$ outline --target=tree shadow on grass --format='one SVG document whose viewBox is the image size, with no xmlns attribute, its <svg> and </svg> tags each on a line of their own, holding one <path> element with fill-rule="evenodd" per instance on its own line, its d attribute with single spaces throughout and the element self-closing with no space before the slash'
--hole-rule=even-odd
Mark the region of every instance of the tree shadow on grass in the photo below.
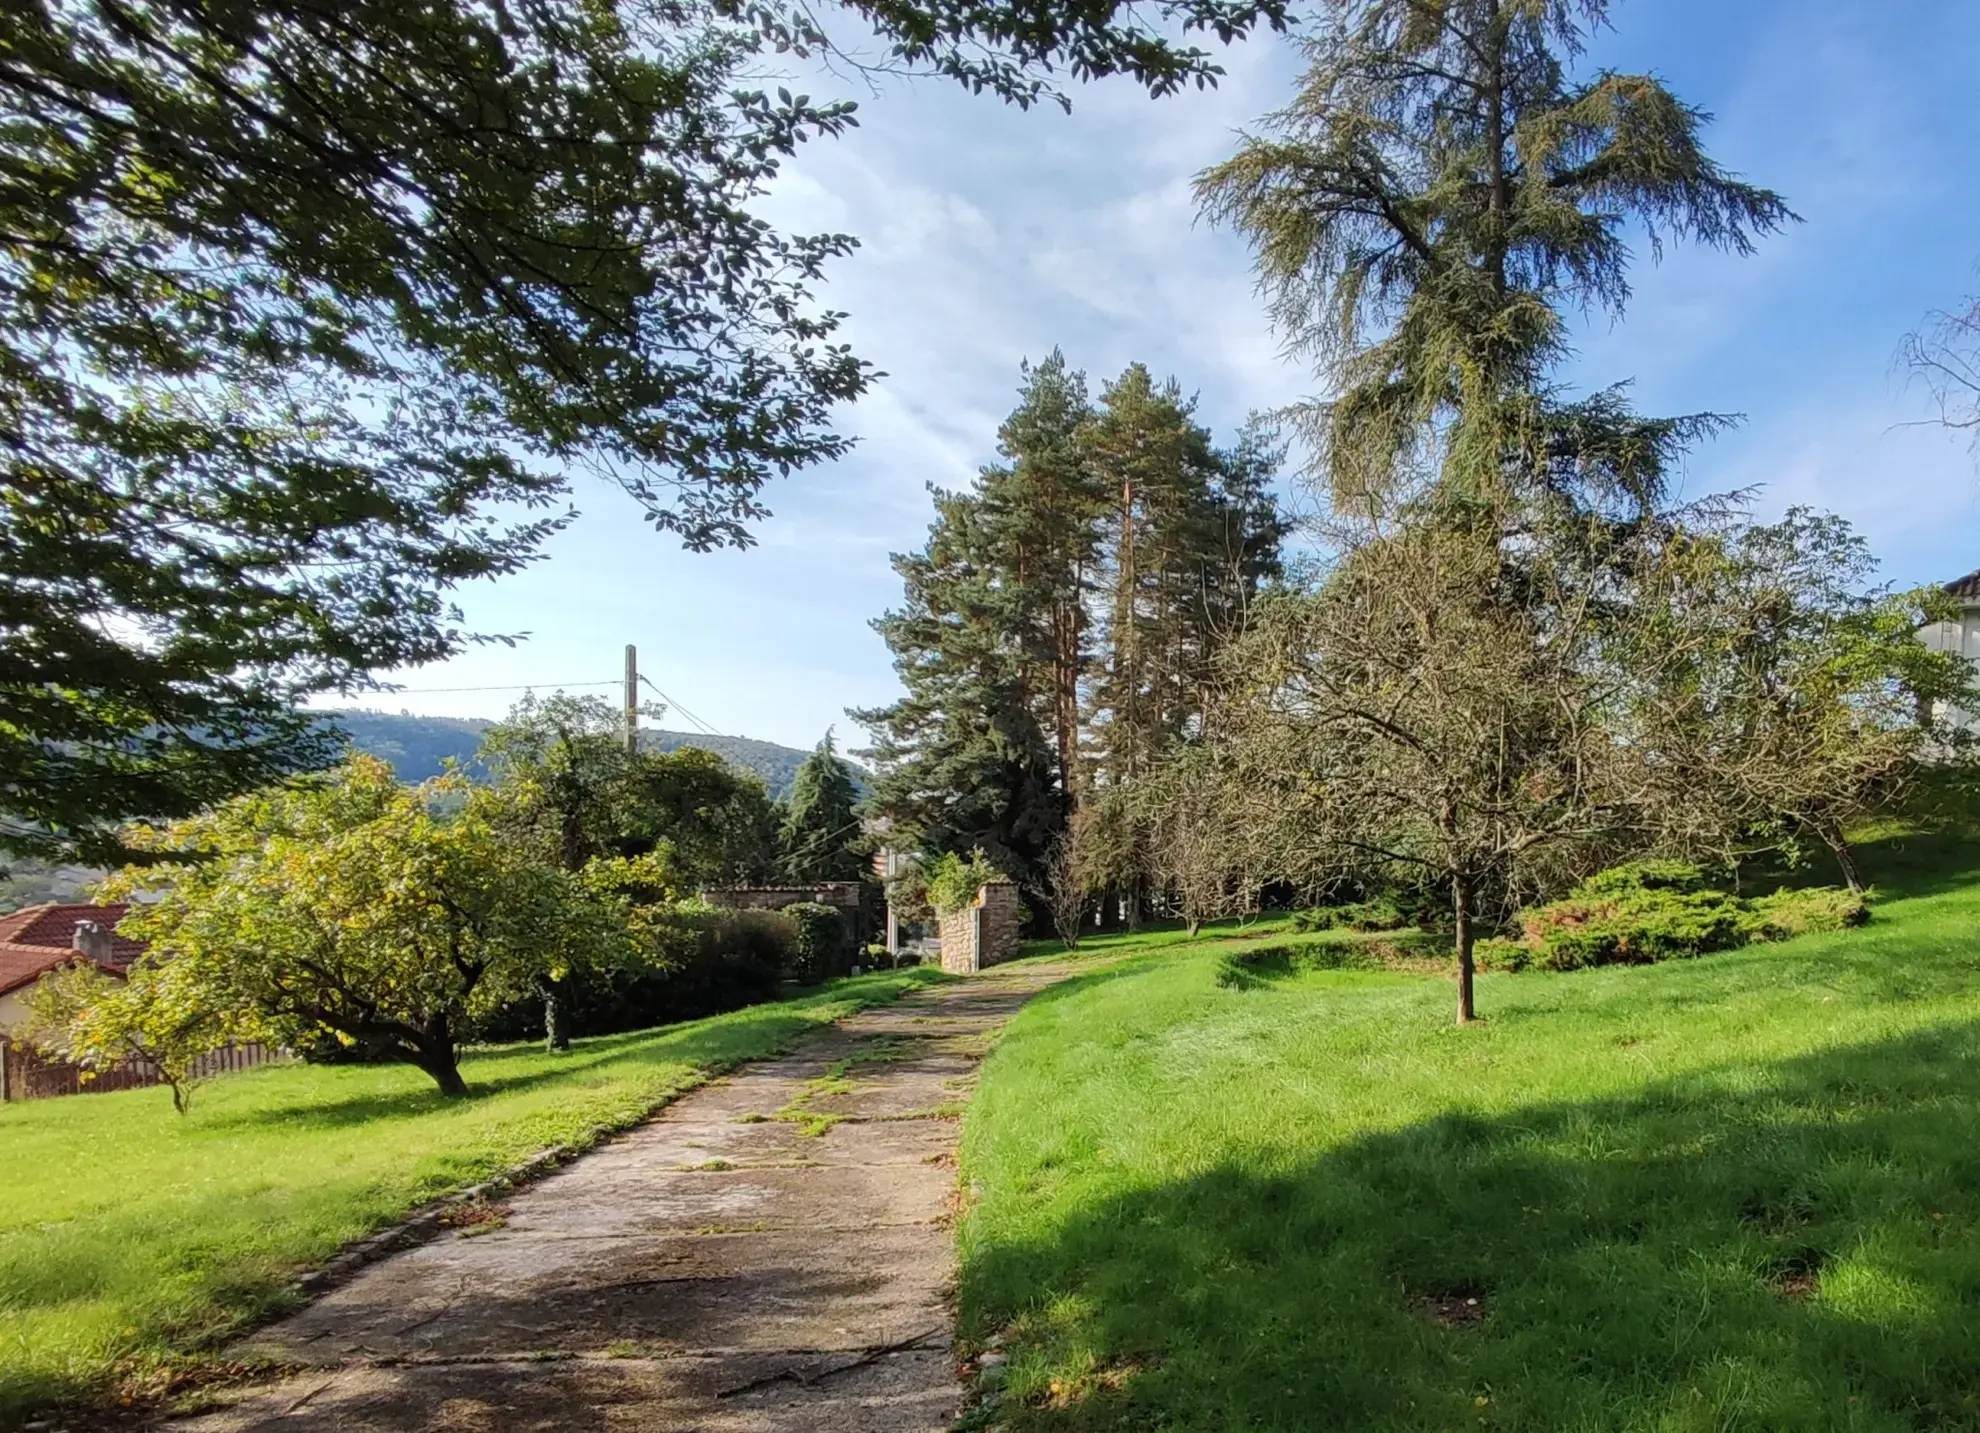
<svg viewBox="0 0 1980 1433">
<path fill-rule="evenodd" d="M 1549 1104 L 1493 1115 L 1457 1113 L 1347 1143 L 1284 1175 L 1258 1172 L 1270 1156 L 1076 1207 L 1037 1242 L 995 1242 L 988 1229 L 965 1236 L 964 1332 L 978 1336 L 1012 1324 L 1012 1428 L 1866 1430 L 1980 1427 L 1980 1025 L 1957 1025 L 1770 1065 L 1731 1066 L 1652 1084 L 1627 1097 Z"/>
<path fill-rule="evenodd" d="M 519 1044 L 463 1050 L 460 1067 L 469 1087 L 469 1103 L 522 1093 L 534 1088 L 573 1081 L 608 1070 L 628 1071 L 642 1063 L 724 1066 L 783 1048 L 821 1025 L 806 1007 L 859 995 L 861 983 L 888 983 L 907 976 L 906 990 L 940 982 L 940 973 L 901 972 L 857 978 L 804 992 L 789 1001 L 775 1002 L 681 1024 L 579 1039 L 570 1052 L 552 1056 Z M 461 1108 L 461 1102 L 442 1095 L 436 1087 L 420 1084 L 397 1090 L 365 1092 L 318 1101 L 264 1105 L 205 1117 L 212 1128 L 283 1126 L 329 1129 L 383 1121 L 413 1120 Z M 520 1059 L 535 1059 L 534 1067 L 499 1074 L 490 1072 L 489 1065 Z"/>
</svg>

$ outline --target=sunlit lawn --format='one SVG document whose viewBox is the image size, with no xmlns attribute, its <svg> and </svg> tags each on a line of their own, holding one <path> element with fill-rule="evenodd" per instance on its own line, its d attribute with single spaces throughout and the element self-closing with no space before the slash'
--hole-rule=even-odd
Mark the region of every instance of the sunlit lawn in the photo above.
<svg viewBox="0 0 1980 1433">
<path fill-rule="evenodd" d="M 1449 980 L 1409 974 L 1323 972 L 1223 989 L 1215 979 L 1223 943 L 1154 939 L 1150 953 L 1077 976 L 1022 1011 L 992 1053 L 966 1121 L 963 1176 L 979 1197 L 961 1230 L 965 1340 L 1005 1333 L 1011 1362 L 1004 1400 L 975 1417 L 1019 1429 L 1980 1430 L 1980 851 L 1960 840 L 1911 840 L 1870 852 L 1885 894 L 1868 929 L 1660 966 L 1482 979 L 1483 1027 L 1453 1029 Z"/>
<path fill-rule="evenodd" d="M 469 1053 L 462 1065 L 474 1095 L 449 1102 L 417 1071 L 403 1066 L 274 1066 L 214 1080 L 198 1089 L 190 1116 L 177 1118 L 163 1088 L 0 1106 L 0 1427 L 50 1400 L 89 1400 L 140 1387 L 216 1346 L 222 1335 L 292 1300 L 295 1274 L 426 1200 L 476 1181 L 541 1149 L 626 1124 L 727 1065 L 772 1053 L 821 1024 L 940 976 L 906 970 L 843 980 L 803 998 L 653 1031 L 580 1041 L 567 1056 L 519 1046 Z"/>
</svg>

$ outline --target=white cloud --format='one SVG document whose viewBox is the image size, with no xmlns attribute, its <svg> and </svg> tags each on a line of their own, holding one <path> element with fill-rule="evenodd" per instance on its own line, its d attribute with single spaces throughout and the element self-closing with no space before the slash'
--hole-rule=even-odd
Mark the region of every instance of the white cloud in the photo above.
<svg viewBox="0 0 1980 1433">
<path fill-rule="evenodd" d="M 519 652 L 477 652 L 413 678 L 421 687 L 615 673 L 622 642 L 636 641 L 659 682 L 723 729 L 807 745 L 849 705 L 882 702 L 893 687 L 887 652 L 866 624 L 899 596 L 885 553 L 920 545 L 931 515 L 925 485 L 958 486 L 994 455 L 994 430 L 1013 400 L 1019 361 L 1058 346 L 1098 384 L 1137 358 L 1202 394 L 1201 417 L 1227 436 L 1249 409 L 1277 406 L 1311 390 L 1308 376 L 1284 362 L 1252 288 L 1247 253 L 1234 236 L 1195 223 L 1190 177 L 1231 150 L 1235 131 L 1286 100 L 1298 62 L 1289 45 L 1262 40 L 1231 51 L 1223 87 L 1154 101 L 1126 82 L 1081 88 L 1073 115 L 1016 111 L 943 82 L 897 83 L 861 101 L 861 126 L 839 141 L 804 146 L 766 210 L 790 230 L 852 232 L 863 247 L 831 268 L 820 300 L 849 314 L 844 337 L 888 375 L 842 418 L 862 442 L 848 460 L 775 487 L 757 551 L 690 556 L 636 525 L 626 504 L 592 492 L 585 521 L 555 544 L 551 562 L 470 597 L 478 625 L 539 634 Z M 1975 203 L 1962 186 L 1980 130 L 1969 81 L 1980 53 L 1980 8 L 1907 0 L 1798 0 L 1729 8 L 1719 0 L 1660 0 L 1620 6 L 1597 60 L 1666 74 L 1684 97 L 1719 112 L 1711 145 L 1730 166 L 1782 190 L 1811 221 L 1746 259 L 1675 248 L 1661 265 L 1638 264 L 1638 295 L 1623 325 L 1591 324 L 1575 375 L 1589 386 L 1635 375 L 1648 411 L 1741 410 L 1749 425 L 1695 456 L 1687 481 L 1694 493 L 1762 481 L 1764 512 L 1801 500 L 1845 511 L 1873 539 L 1892 577 L 1911 582 L 1980 566 L 1980 484 L 1968 455 L 1933 431 L 1893 426 L 1918 413 L 1889 375 L 1897 339 L 1930 307 L 1956 296 L 1980 253 Z M 507 696 L 433 696 L 431 710 L 499 712 Z M 844 89 L 805 77 L 814 93 Z"/>
</svg>

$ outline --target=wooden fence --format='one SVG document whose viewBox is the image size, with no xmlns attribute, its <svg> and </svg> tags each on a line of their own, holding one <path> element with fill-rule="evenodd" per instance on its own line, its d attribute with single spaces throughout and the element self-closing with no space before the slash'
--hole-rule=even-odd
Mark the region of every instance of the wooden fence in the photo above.
<svg viewBox="0 0 1980 1433">
<path fill-rule="evenodd" d="M 153 1063 L 130 1060 L 85 1080 L 79 1067 L 63 1062 L 46 1060 L 31 1049 L 0 1038 L 0 1100 L 28 1100 L 152 1087 L 165 1083 Z M 256 1041 L 228 1046 L 199 1058 L 195 1065 L 195 1076 L 202 1078 L 246 1069 L 282 1058 L 282 1053 Z"/>
</svg>

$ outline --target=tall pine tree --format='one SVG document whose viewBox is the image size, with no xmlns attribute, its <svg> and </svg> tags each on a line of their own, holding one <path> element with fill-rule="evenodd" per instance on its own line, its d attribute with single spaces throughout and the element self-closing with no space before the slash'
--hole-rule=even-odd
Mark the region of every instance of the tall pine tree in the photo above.
<svg viewBox="0 0 1980 1433">
<path fill-rule="evenodd" d="M 861 853 L 862 821 L 857 813 L 858 791 L 852 772 L 836 754 L 833 735 L 830 731 L 795 773 L 779 835 L 779 868 L 782 879 L 795 883 L 860 880 L 865 874 L 865 860 Z"/>
<path fill-rule="evenodd" d="M 1173 379 L 1159 386 L 1139 363 L 1104 391 L 1097 414 L 1081 433 L 1088 469 L 1109 499 L 1098 525 L 1100 598 L 1105 654 L 1088 697 L 1086 722 L 1096 781 L 1119 784 L 1146 772 L 1170 744 L 1200 732 L 1212 659 L 1218 646 L 1235 635 L 1252 592 L 1277 570 L 1284 526 L 1267 489 L 1278 455 L 1255 425 L 1232 452 L 1219 452 Z"/>
<path fill-rule="evenodd" d="M 1275 569 L 1281 527 L 1267 489 L 1277 455 L 1253 432 L 1228 454 L 1217 451 L 1172 384 L 1158 388 L 1139 366 L 1111 388 L 1100 411 L 1089 403 L 1085 382 L 1057 353 L 1024 372 L 1019 404 L 998 432 L 1001 463 L 985 467 L 968 493 L 936 493 L 937 518 L 924 551 L 895 558 L 907 603 L 874 624 L 892 649 L 906 695 L 892 706 L 854 714 L 873 734 L 877 774 L 872 808 L 890 822 L 897 841 L 934 852 L 982 849 L 1013 877 L 1037 885 L 1048 852 L 1084 795 L 1143 758 L 1124 754 L 1126 740 L 1146 744 L 1145 758 L 1201 717 L 1200 686 L 1211 651 L 1260 580 Z"/>
<path fill-rule="evenodd" d="M 1206 214 L 1247 237 L 1278 325 L 1292 347 L 1313 356 L 1333 396 L 1312 406 L 1313 432 L 1335 498 L 1382 500 L 1412 474 L 1433 467 L 1446 491 L 1467 501 L 1526 502 L 1555 480 L 1569 483 L 1568 497 L 1653 501 L 1672 434 L 1669 425 L 1634 419 L 1613 391 L 1588 404 L 1560 405 L 1553 371 L 1568 349 L 1568 312 L 1600 309 L 1618 317 L 1630 293 L 1626 272 L 1632 228 L 1658 252 L 1667 239 L 1687 239 L 1739 253 L 1795 217 L 1779 195 L 1730 175 L 1704 151 L 1699 134 L 1708 117 L 1649 75 L 1569 69 L 1608 17 L 1609 0 L 1324 0 L 1304 42 L 1310 64 L 1294 100 L 1196 183 Z"/>
<path fill-rule="evenodd" d="M 1024 664 L 1020 605 L 994 537 L 1002 529 L 978 494 L 936 494 L 938 517 L 924 553 L 896 555 L 894 566 L 904 582 L 906 605 L 874 623 L 892 650 L 906 694 L 888 707 L 853 713 L 875 736 L 871 753 L 877 767 L 869 808 L 888 823 L 891 842 L 935 854 L 982 849 L 995 866 L 1020 880 L 1031 880 L 1063 824 L 1066 805 L 1050 743 L 1034 709 L 1038 675 Z"/>
</svg>

